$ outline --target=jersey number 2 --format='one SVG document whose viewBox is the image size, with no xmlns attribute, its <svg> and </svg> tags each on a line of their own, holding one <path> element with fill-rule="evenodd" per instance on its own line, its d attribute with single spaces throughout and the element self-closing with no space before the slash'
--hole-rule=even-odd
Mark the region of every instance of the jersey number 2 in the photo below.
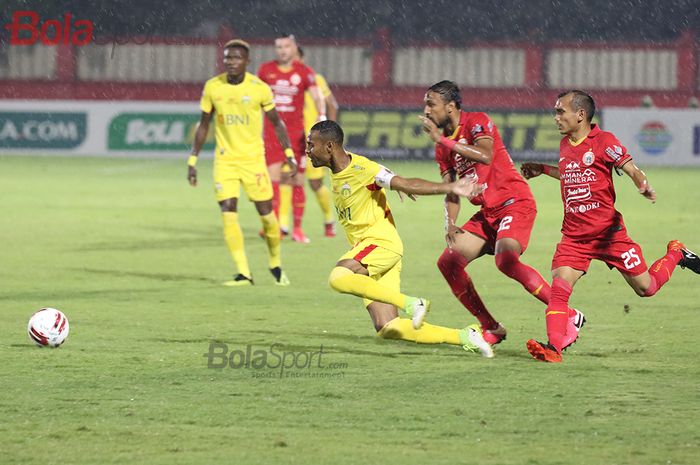
<svg viewBox="0 0 700 465">
<path fill-rule="evenodd" d="M 501 231 L 510 229 L 510 223 L 512 222 L 513 218 L 512 216 L 506 216 L 501 220 L 500 225 L 498 230 L 499 232 Z"/>
<path fill-rule="evenodd" d="M 641 260 L 636 251 L 635 248 L 631 248 L 630 250 L 621 254 L 621 258 L 624 260 L 624 264 L 627 269 L 631 269 L 635 267 L 641 263 Z"/>
</svg>

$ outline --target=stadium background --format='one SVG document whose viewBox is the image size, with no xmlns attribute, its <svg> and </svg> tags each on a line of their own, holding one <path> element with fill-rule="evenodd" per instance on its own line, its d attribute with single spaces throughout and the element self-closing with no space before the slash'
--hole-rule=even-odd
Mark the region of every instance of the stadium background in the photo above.
<svg viewBox="0 0 700 465">
<path fill-rule="evenodd" d="M 700 13 L 690 0 L 667 3 L 634 2 L 612 5 L 595 2 L 528 2 L 527 8 L 514 1 L 495 2 L 487 7 L 471 3 L 453 9 L 448 2 L 417 3 L 327 2 L 236 2 L 235 8 L 217 1 L 201 3 L 172 2 L 144 7 L 135 2 L 117 2 L 97 5 L 86 2 L 57 2 L 46 6 L 15 2 L 18 7 L 36 11 L 43 19 L 60 18 L 68 11 L 95 24 L 94 43 L 84 46 L 62 45 L 8 46 L 6 32 L 0 52 L 0 99 L 29 101 L 2 117 L 18 130 L 0 135 L 0 151 L 52 152 L 58 148 L 64 153 L 131 155 L 180 155 L 189 148 L 197 118 L 196 104 L 204 81 L 221 69 L 220 46 L 231 37 L 242 37 L 253 43 L 251 71 L 273 56 L 272 40 L 279 31 L 294 32 L 306 51 L 307 62 L 326 76 L 342 108 L 340 121 L 349 134 L 349 147 L 383 158 L 431 158 L 430 141 L 421 134 L 417 118 L 425 88 L 440 79 L 453 79 L 462 87 L 465 106 L 490 111 L 515 159 L 553 159 L 560 139 L 549 117 L 553 101 L 559 90 L 575 87 L 593 92 L 604 119 L 606 108 L 633 108 L 637 117 L 607 128 L 641 142 L 628 148 L 646 164 L 697 164 L 700 159 L 699 117 L 697 111 L 673 112 L 668 109 L 697 108 L 700 81 L 698 77 L 700 54 L 695 29 Z M 23 128 L 36 111 L 45 115 L 45 136 L 21 137 Z M 61 99 L 61 108 L 71 108 L 71 114 L 59 115 L 44 103 Z M 9 24 L 13 10 L 11 1 L 2 18 Z M 157 107 L 151 104 L 118 104 L 159 100 Z M 79 127 L 66 130 L 72 118 Z M 687 122 L 680 128 L 673 123 L 679 119 Z M 444 27 L 448 9 L 451 27 Z M 109 108 L 95 103 L 109 101 Z M 79 125 L 85 119 L 88 130 Z"/>
<path fill-rule="evenodd" d="M 700 247 L 697 178 L 700 152 L 698 1 L 444 2 L 309 1 L 95 2 L 3 2 L 0 23 L 8 24 L 14 10 L 35 10 L 45 20 L 68 13 L 95 23 L 94 43 L 84 46 L 10 46 L 7 29 L 0 28 L 0 359 L 3 363 L 0 432 L 1 463 L 262 463 L 397 463 L 523 465 L 695 464 L 700 453 L 697 346 L 698 320 L 697 275 L 678 269 L 666 289 L 652 299 L 638 299 L 617 274 L 595 262 L 571 299 L 589 318 L 581 338 L 557 367 L 532 361 L 524 348 L 527 338 L 544 336 L 543 307 L 498 271 L 489 257 L 469 265 L 480 295 L 510 330 L 493 361 L 450 347 L 429 347 L 378 340 L 357 299 L 333 293 L 326 285 L 328 271 L 347 248 L 343 238 L 324 239 L 318 207 L 308 201 L 305 222 L 311 245 L 283 242 L 283 260 L 293 285 L 282 290 L 274 286 L 266 268 L 257 215 L 249 202 L 241 202 L 241 220 L 256 286 L 235 290 L 219 285 L 234 270 L 222 239 L 218 210 L 211 193 L 211 163 L 199 162 L 201 187 L 189 188 L 184 174 L 203 81 L 219 70 L 220 44 L 234 36 L 253 43 L 253 68 L 272 55 L 272 40 L 279 31 L 295 32 L 311 64 L 327 76 L 340 105 L 340 118 L 354 149 L 378 158 L 402 175 L 440 179 L 433 163 L 400 158 L 430 158 L 429 144 L 416 123 L 426 85 L 451 77 L 462 86 L 466 107 L 488 110 L 498 124 L 515 159 L 553 157 L 559 142 L 550 111 L 561 88 L 581 87 L 594 93 L 604 127 L 615 131 L 648 174 L 660 197 L 655 206 L 643 200 L 627 178 L 616 178 L 618 202 L 632 236 L 643 245 L 647 263 L 664 253 L 667 240 L 678 237 L 696 252 Z M 473 320 L 455 300 L 434 264 L 444 245 L 442 199 L 435 197 L 404 204 L 392 197 L 392 206 L 407 252 L 401 279 L 405 290 L 433 298 L 432 322 L 460 328 Z M 266 348 L 275 343 L 292 352 L 327 350 L 331 370 L 295 370 L 296 379 L 277 377 L 274 370 L 208 369 L 205 354 L 211 341 L 227 343 L 231 349 Z M 562 219 L 558 184 L 541 179 L 531 182 L 539 210 L 526 260 L 546 276 Z M 24 332 L 31 312 L 48 305 L 64 310 L 71 321 L 71 336 L 62 348 L 50 351 L 35 348 Z"/>
</svg>

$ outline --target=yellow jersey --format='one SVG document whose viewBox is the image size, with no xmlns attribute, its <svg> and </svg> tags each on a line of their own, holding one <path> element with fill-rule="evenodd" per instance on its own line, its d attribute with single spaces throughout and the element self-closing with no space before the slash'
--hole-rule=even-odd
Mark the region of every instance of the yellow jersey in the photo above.
<svg viewBox="0 0 700 465">
<path fill-rule="evenodd" d="M 353 246 L 363 240 L 370 239 L 372 243 L 401 255 L 403 254 L 403 245 L 396 228 L 384 190 L 375 181 L 375 177 L 385 167 L 360 155 L 349 153 L 351 160 L 349 165 L 340 172 L 335 174 L 331 172 L 330 177 L 334 204 L 339 222 L 344 229 L 348 242 Z"/>
<path fill-rule="evenodd" d="M 228 83 L 226 73 L 220 74 L 208 80 L 205 84 L 200 103 L 200 109 L 207 114 L 214 111 L 216 144 L 215 161 L 246 161 L 264 157 L 263 124 L 263 113 L 275 107 L 271 88 L 256 76 L 246 72 L 241 83 L 234 85 Z"/>
<path fill-rule="evenodd" d="M 303 111 L 305 133 L 308 134 L 312 126 L 317 122 L 318 116 L 316 105 L 309 91 L 305 92 L 304 110 Z M 320 74 L 316 73 L 315 77 L 317 86 L 321 94 L 324 99 L 330 96 L 332 93 L 325 78 Z"/>
</svg>

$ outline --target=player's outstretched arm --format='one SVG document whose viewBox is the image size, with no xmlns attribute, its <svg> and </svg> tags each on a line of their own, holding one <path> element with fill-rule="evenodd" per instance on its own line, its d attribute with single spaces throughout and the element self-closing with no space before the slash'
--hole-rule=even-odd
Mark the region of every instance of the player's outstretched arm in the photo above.
<svg viewBox="0 0 700 465">
<path fill-rule="evenodd" d="M 525 162 L 521 166 L 520 170 L 525 179 L 530 179 L 544 174 L 556 179 L 560 179 L 560 174 L 558 166 L 547 165 L 540 163 Z"/>
<path fill-rule="evenodd" d="M 198 126 L 195 133 L 192 151 L 188 160 L 188 173 L 187 177 L 190 184 L 193 187 L 197 185 L 197 171 L 195 167 L 200 152 L 206 140 L 211 119 L 212 119 L 213 113 L 202 112 Z"/>
<path fill-rule="evenodd" d="M 298 169 L 291 146 L 285 124 L 280 118 L 275 108 L 273 108 L 265 112 L 266 117 L 274 127 L 276 135 L 283 149 L 286 156 L 285 164 L 288 166 L 291 171 L 291 176 L 295 176 Z"/>
<path fill-rule="evenodd" d="M 639 168 L 638 168 L 634 162 L 630 160 L 622 166 L 622 170 L 632 179 L 640 194 L 654 203 L 656 200 L 656 193 L 649 183 L 646 174 Z"/>
<path fill-rule="evenodd" d="M 435 183 L 419 178 L 404 178 L 394 175 L 391 179 L 389 185 L 391 190 L 402 192 L 411 195 L 427 195 L 450 194 L 468 198 L 472 198 L 483 192 L 483 184 L 478 184 L 471 179 L 464 178 L 454 182 L 448 183 Z"/>
</svg>

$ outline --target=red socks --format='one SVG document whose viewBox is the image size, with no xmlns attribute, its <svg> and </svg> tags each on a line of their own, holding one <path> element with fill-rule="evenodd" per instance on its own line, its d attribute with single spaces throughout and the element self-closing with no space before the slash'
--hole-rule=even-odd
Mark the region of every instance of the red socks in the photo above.
<svg viewBox="0 0 700 465">
<path fill-rule="evenodd" d="M 465 271 L 468 262 L 461 254 L 454 252 L 447 247 L 438 260 L 437 265 L 444 277 L 447 281 L 453 293 L 458 299 L 478 320 L 484 329 L 493 329 L 497 327 L 498 323 L 488 311 L 476 291 L 470 278 Z"/>
<path fill-rule="evenodd" d="M 533 268 L 520 262 L 520 257 L 518 253 L 514 251 L 505 251 L 495 255 L 495 263 L 499 270 L 509 277 L 517 281 L 530 293 L 546 305 L 550 300 L 551 289 L 549 285 L 539 273 Z"/>
<path fill-rule="evenodd" d="M 550 344 L 554 346 L 560 353 L 563 345 L 563 339 L 566 334 L 569 311 L 568 303 L 572 290 L 571 285 L 563 279 L 559 278 L 554 278 L 551 288 L 551 296 L 546 313 L 546 320 L 547 334 Z"/>
<path fill-rule="evenodd" d="M 652 264 L 649 270 L 649 272 L 651 279 L 651 283 L 649 287 L 646 291 L 644 297 L 650 297 L 657 293 L 660 288 L 669 280 L 675 268 L 683 257 L 682 252 L 675 250 L 669 250 L 667 254 Z"/>
<path fill-rule="evenodd" d="M 299 186 L 295 185 L 293 188 L 292 200 L 293 206 L 293 214 L 294 228 L 300 228 L 302 224 L 306 198 L 305 193 L 304 186 Z"/>
</svg>

